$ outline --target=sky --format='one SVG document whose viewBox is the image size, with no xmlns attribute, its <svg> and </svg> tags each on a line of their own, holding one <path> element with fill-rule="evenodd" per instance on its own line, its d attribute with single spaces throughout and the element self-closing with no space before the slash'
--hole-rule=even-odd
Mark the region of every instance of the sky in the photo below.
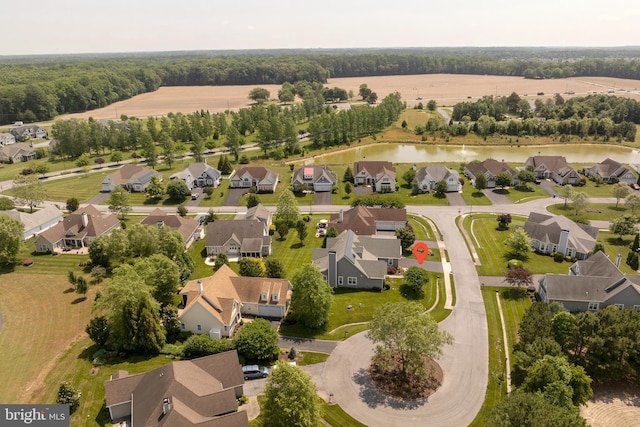
<svg viewBox="0 0 640 427">
<path fill-rule="evenodd" d="M 595 47 L 640 45 L 640 2 L 629 0 L 541 0 L 525 2 L 510 0 L 476 0 L 440 1 L 418 0 L 325 0 L 321 1 L 265 0 L 109 0 L 22 0 L 3 10 L 3 37 L 0 41 L 0 55 L 209 50 L 303 48 L 447 47 L 466 46 L 576 46 Z"/>
</svg>

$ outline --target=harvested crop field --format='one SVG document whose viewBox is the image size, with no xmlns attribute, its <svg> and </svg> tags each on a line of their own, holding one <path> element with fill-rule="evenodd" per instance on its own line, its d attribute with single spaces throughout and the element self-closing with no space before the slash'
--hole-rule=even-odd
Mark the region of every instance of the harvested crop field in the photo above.
<svg viewBox="0 0 640 427">
<path fill-rule="evenodd" d="M 420 75 L 360 77 L 329 79 L 327 86 L 352 90 L 357 95 L 360 85 L 365 83 L 382 98 L 391 92 L 398 91 L 410 107 L 422 101 L 415 98 L 421 97 L 423 103 L 433 98 L 440 105 L 452 105 L 458 102 L 476 99 L 485 95 L 506 96 L 514 92 L 532 101 L 538 98 L 546 99 L 560 92 L 565 97 L 586 95 L 594 92 L 601 93 L 616 90 L 615 94 L 640 100 L 640 80 L 630 80 L 600 77 L 580 77 L 564 79 L 534 80 L 519 77 L 437 74 Z M 212 112 L 221 112 L 228 109 L 235 110 L 249 105 L 250 101 L 247 97 L 251 89 L 259 85 L 235 86 L 163 87 L 152 93 L 142 94 L 128 100 L 122 101 L 101 109 L 63 116 L 61 118 L 79 118 L 112 119 L 124 114 L 135 117 L 158 116 L 173 112 L 188 113 L 202 109 Z M 271 92 L 271 98 L 276 98 L 281 85 L 260 85 Z M 575 92 L 567 96 L 565 92 Z"/>
<path fill-rule="evenodd" d="M 594 386 L 594 397 L 588 402 L 588 406 L 584 406 L 580 408 L 580 413 L 592 427 L 612 427 L 637 425 L 640 415 L 640 390 L 639 388 L 624 384 L 621 385 Z"/>
</svg>

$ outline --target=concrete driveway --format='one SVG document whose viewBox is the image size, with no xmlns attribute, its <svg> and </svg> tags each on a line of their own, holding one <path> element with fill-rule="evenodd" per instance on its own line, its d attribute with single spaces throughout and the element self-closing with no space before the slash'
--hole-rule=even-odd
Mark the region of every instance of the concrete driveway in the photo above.
<svg viewBox="0 0 640 427">
<path fill-rule="evenodd" d="M 314 205 L 331 205 L 332 203 L 331 196 L 332 196 L 331 192 L 319 192 L 315 193 Z"/>
<path fill-rule="evenodd" d="M 512 203 L 504 194 L 500 194 L 500 190 L 498 189 L 487 189 L 483 190 L 484 194 L 489 198 L 493 205 L 499 205 L 512 204 Z"/>
<path fill-rule="evenodd" d="M 466 203 L 459 192 L 451 192 L 449 193 L 445 193 L 445 194 L 450 206 L 466 206 Z"/>
<path fill-rule="evenodd" d="M 240 200 L 244 194 L 248 192 L 248 189 L 238 188 L 232 188 L 234 189 L 229 189 L 227 192 L 227 197 L 225 201 L 224 206 L 237 206 Z"/>
</svg>

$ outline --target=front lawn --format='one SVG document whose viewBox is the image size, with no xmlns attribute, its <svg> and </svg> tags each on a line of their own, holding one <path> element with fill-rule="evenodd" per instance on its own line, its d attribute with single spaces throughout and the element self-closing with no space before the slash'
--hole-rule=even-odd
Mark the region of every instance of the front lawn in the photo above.
<svg viewBox="0 0 640 427">
<path fill-rule="evenodd" d="M 285 336 L 292 336 L 321 339 L 342 340 L 368 328 L 367 324 L 351 326 L 357 323 L 369 322 L 379 307 L 387 302 L 405 302 L 410 301 L 399 293 L 400 279 L 392 282 L 391 288 L 382 292 L 376 291 L 341 288 L 336 289 L 333 298 L 328 324 L 325 330 L 311 330 L 298 324 L 281 326 L 280 333 Z M 424 297 L 417 301 L 427 309 L 434 305 L 435 297 L 435 288 L 437 273 L 429 272 L 429 279 L 424 289 Z M 432 315 L 439 321 L 446 317 L 449 311 L 443 309 L 444 303 L 444 281 L 440 279 L 440 297 L 437 308 L 432 311 Z"/>
<path fill-rule="evenodd" d="M 621 200 L 618 207 L 616 208 L 615 204 L 598 204 L 592 203 L 588 204 L 586 208 L 582 210 L 576 215 L 570 200 L 565 207 L 564 201 L 561 203 L 548 206 L 547 209 L 550 213 L 557 215 L 562 215 L 574 221 L 588 221 L 592 220 L 611 221 L 620 216 L 627 214 L 631 214 L 631 210 L 624 205 L 624 201 Z"/>
<path fill-rule="evenodd" d="M 491 205 L 492 203 L 489 199 L 483 192 L 476 189 L 467 178 L 463 178 L 465 179 L 465 183 L 463 186 L 463 190 L 461 194 L 463 199 L 467 205 L 471 206 L 476 205 Z"/>
<path fill-rule="evenodd" d="M 105 176 L 113 171 L 104 171 L 106 172 L 86 173 L 73 173 L 73 177 L 69 176 L 62 179 L 50 180 L 42 180 L 42 185 L 46 191 L 46 200 L 57 202 L 64 204 L 70 198 L 76 197 L 82 203 L 99 194 L 102 188 L 101 183 Z M 5 192 L 5 193 L 13 195 L 12 189 Z"/>
<path fill-rule="evenodd" d="M 542 198 L 546 198 L 550 196 L 539 186 L 530 183 L 527 187 L 532 191 L 526 191 L 513 187 L 509 188 L 505 194 L 508 199 L 514 203 L 520 203 Z"/>
<path fill-rule="evenodd" d="M 509 237 L 515 226 L 523 226 L 526 221 L 525 217 L 512 216 L 512 222 L 509 230 L 497 230 L 497 216 L 492 214 L 475 214 L 465 217 L 463 224 L 469 235 L 480 259 L 481 265 L 477 267 L 478 274 L 482 276 L 502 276 L 506 273 L 507 265 L 505 240 Z M 550 255 L 541 255 L 531 252 L 528 259 L 524 264 L 525 268 L 535 274 L 544 274 L 549 273 L 566 274 L 569 264 L 565 262 L 556 263 Z"/>
</svg>

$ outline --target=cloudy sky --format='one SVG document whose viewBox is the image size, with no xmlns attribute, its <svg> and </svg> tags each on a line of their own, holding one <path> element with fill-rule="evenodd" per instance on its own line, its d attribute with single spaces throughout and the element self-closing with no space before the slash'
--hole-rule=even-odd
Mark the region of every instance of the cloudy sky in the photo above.
<svg viewBox="0 0 640 427">
<path fill-rule="evenodd" d="M 618 46 L 640 45 L 640 3 L 628 0 L 611 0 L 604 2 L 577 0 L 541 0 L 529 2 L 494 0 L 476 1 L 382 0 L 326 0 L 322 1 L 264 0 L 109 0 L 23 0 L 3 9 L 3 37 L 0 43 L 0 55 L 63 53 L 116 52 L 237 49 L 383 47 L 500 46 Z"/>
</svg>

